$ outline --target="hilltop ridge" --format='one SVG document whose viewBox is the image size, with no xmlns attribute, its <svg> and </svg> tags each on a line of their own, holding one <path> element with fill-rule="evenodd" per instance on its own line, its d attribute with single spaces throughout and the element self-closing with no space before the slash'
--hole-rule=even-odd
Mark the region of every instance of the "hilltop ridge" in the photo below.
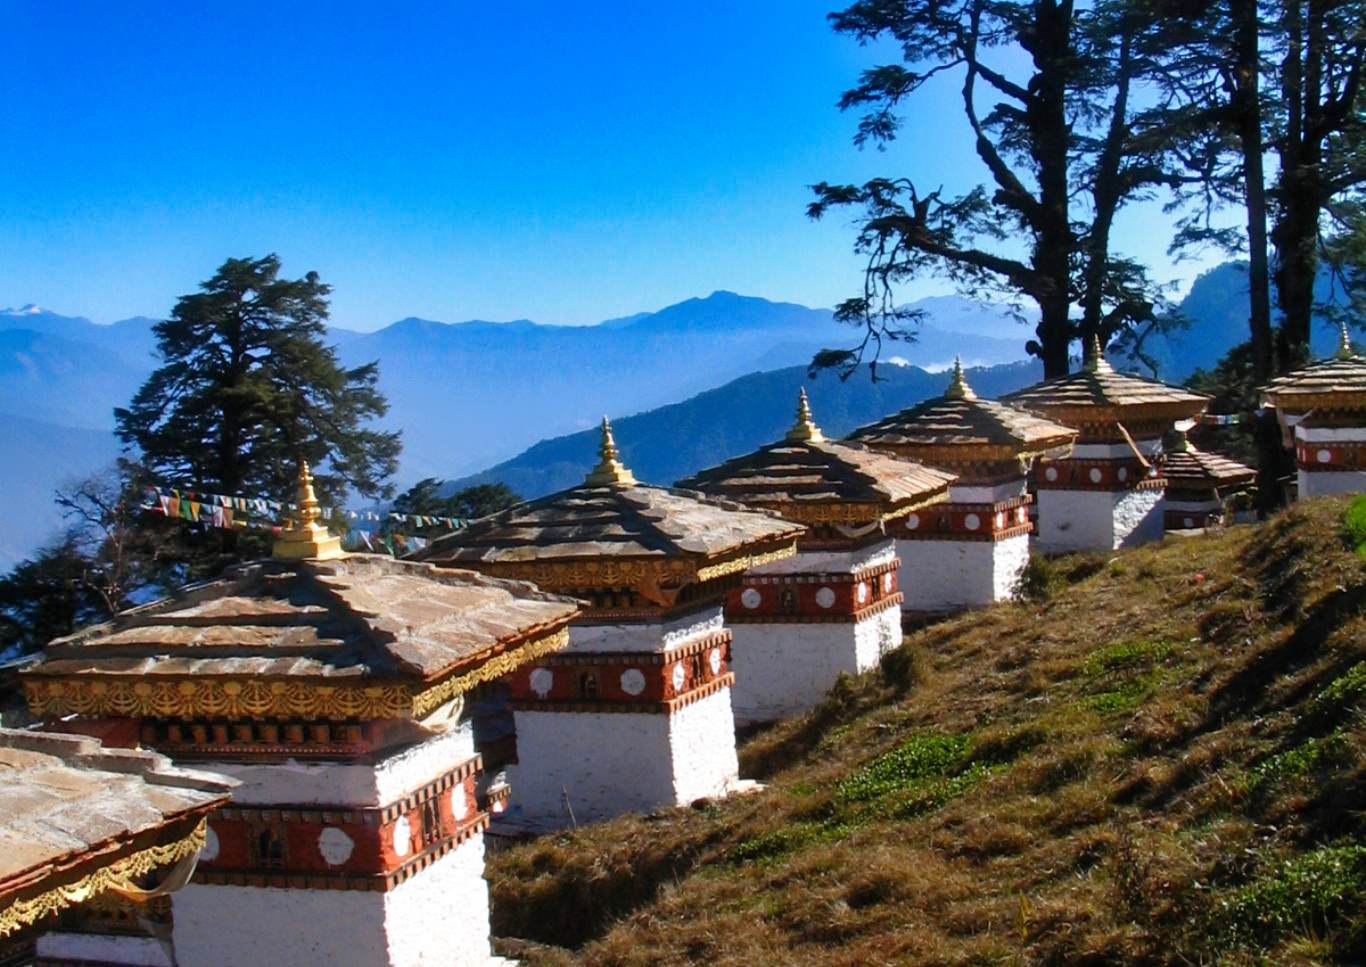
<svg viewBox="0 0 1366 967">
<path fill-rule="evenodd" d="M 529 965 L 1140 963 L 1359 962 L 1366 953 L 1366 856 L 1359 815 L 1366 784 L 1366 564 L 1344 537 L 1344 499 L 1304 501 L 1265 523 L 1119 553 L 1035 562 L 1026 576 L 1024 600 L 958 616 L 913 634 L 876 671 L 839 685 L 821 708 L 750 739 L 741 749 L 742 773 L 769 783 L 758 795 L 587 827 L 500 852 L 490 861 L 495 935 L 527 939 L 502 945 Z M 1366 541 L 1366 499 L 1358 500 L 1356 541 Z"/>
</svg>

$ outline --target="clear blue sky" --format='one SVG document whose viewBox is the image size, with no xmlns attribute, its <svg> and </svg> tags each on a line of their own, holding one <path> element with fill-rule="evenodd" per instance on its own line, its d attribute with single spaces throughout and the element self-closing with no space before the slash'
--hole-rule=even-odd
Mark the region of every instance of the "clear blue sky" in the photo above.
<svg viewBox="0 0 1366 967">
<path fill-rule="evenodd" d="M 900 143 L 887 154 L 851 148 L 855 118 L 834 109 L 837 97 L 877 55 L 828 30 L 830 0 L 550 3 L 109 3 L 0 0 L 0 307 L 28 302 L 105 322 L 135 314 L 160 316 L 227 257 L 279 252 L 292 275 L 316 268 L 334 287 L 334 323 L 367 330 L 410 314 L 443 320 L 528 318 L 552 323 L 584 323 L 664 305 L 720 288 L 813 305 L 829 305 L 856 292 L 859 276 L 847 218 L 811 223 L 803 214 L 811 182 L 911 172 L 925 182 L 959 188 L 980 176 L 949 88 L 941 99 L 922 99 Z M 1165 265 L 1166 226 L 1152 208 L 1128 216 L 1126 251 L 1158 263 L 1161 277 L 1189 279 L 1197 267 Z M 945 290 L 932 281 L 907 289 L 907 297 Z"/>
</svg>

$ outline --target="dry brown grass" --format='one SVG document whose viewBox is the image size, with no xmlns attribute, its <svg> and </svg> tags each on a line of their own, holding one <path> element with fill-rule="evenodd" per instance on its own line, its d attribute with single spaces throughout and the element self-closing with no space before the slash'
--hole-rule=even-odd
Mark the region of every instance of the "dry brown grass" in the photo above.
<svg viewBox="0 0 1366 967">
<path fill-rule="evenodd" d="M 1362 715 L 1366 661 L 1366 569 L 1341 540 L 1342 501 L 1299 504 L 1267 524 L 1120 554 L 1053 564 L 1043 599 L 966 615 L 916 632 L 882 672 L 841 684 L 820 710 L 752 737 L 742 749 L 742 770 L 770 783 L 765 792 L 708 808 L 629 818 L 537 841 L 496 856 L 490 864 L 496 934 L 536 941 L 515 951 L 527 964 L 657 964 L 1318 963 L 1366 956 L 1360 893 L 1293 926 L 1249 932 L 1247 911 L 1273 910 L 1278 864 L 1359 842 L 1366 744 Z M 862 767 L 879 758 L 908 762 L 892 777 Z"/>
</svg>

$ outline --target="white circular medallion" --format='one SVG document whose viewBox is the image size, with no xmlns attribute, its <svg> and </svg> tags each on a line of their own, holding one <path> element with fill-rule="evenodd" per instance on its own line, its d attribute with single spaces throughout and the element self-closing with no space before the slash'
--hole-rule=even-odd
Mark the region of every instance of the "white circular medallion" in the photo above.
<svg viewBox="0 0 1366 967">
<path fill-rule="evenodd" d="M 675 692 L 680 692 L 684 687 L 686 679 L 686 673 L 682 662 L 677 662 L 673 669 L 671 679 L 673 688 Z"/>
<path fill-rule="evenodd" d="M 1319 449 L 1316 454 L 1316 458 L 1319 463 L 1329 463 L 1332 459 L 1332 455 L 1330 451 L 1326 449 Z"/>
<path fill-rule="evenodd" d="M 411 850 L 411 830 L 408 818 L 404 816 L 399 818 L 394 826 L 392 836 L 392 843 L 394 851 L 399 857 L 405 857 Z"/>
<path fill-rule="evenodd" d="M 1189 528 L 1193 528 L 1195 525 L 1194 519 L 1190 517 L 1183 517 L 1183 523 L 1184 527 Z"/>
<path fill-rule="evenodd" d="M 971 513 L 965 516 L 964 523 L 965 527 L 971 531 L 977 531 L 981 525 L 981 518 L 976 514 L 971 514 Z"/>
<path fill-rule="evenodd" d="M 336 827 L 327 827 L 319 834 L 318 843 L 319 852 L 324 860 L 328 865 L 335 866 L 341 865 L 351 856 L 354 849 L 354 841 L 345 831 Z"/>
<path fill-rule="evenodd" d="M 206 827 L 205 842 L 203 847 L 199 855 L 199 860 L 205 862 L 213 862 L 218 856 L 220 847 L 219 840 L 213 827 L 210 825 Z"/>
<path fill-rule="evenodd" d="M 1002 512 L 996 515 L 995 522 L 995 526 L 998 528 L 1004 528 L 1006 520 L 1005 514 Z"/>
<path fill-rule="evenodd" d="M 505 808 L 505 804 L 503 800 L 499 799 L 494 801 L 491 805 L 491 811 L 496 814 L 499 814 L 503 812 Z"/>
<path fill-rule="evenodd" d="M 708 658 L 709 666 L 713 675 L 720 675 L 722 667 L 722 656 L 719 648 L 713 648 L 710 652 Z"/>
<path fill-rule="evenodd" d="M 451 808 L 453 817 L 458 821 L 463 820 L 468 814 L 469 810 L 464 785 L 454 787 L 451 791 L 450 796 Z"/>
<path fill-rule="evenodd" d="M 762 597 L 761 592 L 754 588 L 745 588 L 741 595 L 741 602 L 744 607 L 748 609 L 756 609 L 762 602 Z"/>
<path fill-rule="evenodd" d="M 815 599 L 817 604 L 821 607 L 827 609 L 833 606 L 836 597 L 834 591 L 828 587 L 822 587 L 816 592 Z"/>
<path fill-rule="evenodd" d="M 646 680 L 642 672 L 635 668 L 629 668 L 620 675 L 620 683 L 622 688 L 628 695 L 636 696 L 642 693 L 646 684 Z"/>
<path fill-rule="evenodd" d="M 538 667 L 530 673 L 530 685 L 532 689 L 539 697 L 544 698 L 549 694 L 553 685 L 553 674 L 548 668 Z"/>
<path fill-rule="evenodd" d="M 863 604 L 867 601 L 869 594 L 869 590 L 867 584 L 864 582 L 859 582 L 856 587 L 856 599 L 859 604 Z"/>
<path fill-rule="evenodd" d="M 1127 468 L 1121 467 L 1117 470 L 1117 477 L 1119 481 L 1125 481 L 1127 478 Z"/>
<path fill-rule="evenodd" d="M 913 530 L 918 528 L 920 523 L 920 519 L 917 513 L 910 513 L 906 519 L 906 527 Z"/>
<path fill-rule="evenodd" d="M 1018 509 L 1018 519 L 1021 523 L 1025 522 L 1028 518 L 1027 510 L 1023 507 Z"/>
<path fill-rule="evenodd" d="M 1045 477 L 1049 482 L 1058 480 L 1058 470 L 1054 467 L 1049 467 L 1045 469 Z"/>
<path fill-rule="evenodd" d="M 892 572 L 886 572 L 882 578 L 882 585 L 884 592 L 889 592 L 892 590 L 894 583 L 894 578 Z"/>
<path fill-rule="evenodd" d="M 1101 482 L 1103 476 L 1101 470 L 1098 468 L 1092 467 L 1089 473 L 1089 477 L 1092 482 L 1098 484 Z"/>
</svg>

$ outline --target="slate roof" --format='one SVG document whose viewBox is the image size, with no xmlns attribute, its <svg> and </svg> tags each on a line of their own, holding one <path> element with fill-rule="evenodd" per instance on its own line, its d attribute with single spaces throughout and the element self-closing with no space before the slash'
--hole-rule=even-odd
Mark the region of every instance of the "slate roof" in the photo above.
<svg viewBox="0 0 1366 967">
<path fill-rule="evenodd" d="M 1005 448 L 1015 455 L 1037 454 L 1065 446 L 1076 439 L 1077 430 L 998 402 L 979 398 L 967 383 L 960 361 L 956 361 L 952 380 L 945 393 L 853 431 L 849 438 L 874 446 L 900 450 L 933 449 L 937 452 L 963 450 L 965 459 L 970 459 L 974 450 L 983 452 Z"/>
<path fill-rule="evenodd" d="M 1163 465 L 1163 472 L 1175 489 L 1183 485 L 1200 487 L 1227 486 L 1250 482 L 1258 476 L 1254 469 L 1220 454 L 1200 450 L 1188 444 L 1183 448 L 1173 449 L 1166 453 Z"/>
<path fill-rule="evenodd" d="M 1044 381 L 1002 396 L 1001 401 L 1010 405 L 1046 412 L 1083 407 L 1119 409 L 1176 408 L 1194 415 L 1203 410 L 1209 397 L 1134 374 L 1116 372 L 1101 355 L 1094 357 L 1081 369 L 1068 375 Z"/>
<path fill-rule="evenodd" d="M 793 539 L 804 531 L 804 527 L 735 503 L 713 499 L 694 492 L 641 485 L 582 486 L 528 502 L 476 521 L 466 528 L 435 540 L 413 558 L 442 564 L 483 563 L 513 563 L 623 557 L 708 559 L 738 551 L 747 547 Z"/>
<path fill-rule="evenodd" d="M 335 680 L 398 678 L 428 680 L 476 663 L 495 649 L 564 626 L 577 612 L 576 601 L 544 593 L 524 582 L 498 580 L 467 571 L 444 570 L 378 555 L 350 555 L 326 561 L 260 561 L 234 568 L 221 579 L 186 587 L 171 597 L 120 613 L 113 620 L 50 643 L 43 661 L 27 671 L 27 676 L 60 675 L 90 671 L 122 675 L 215 676 L 261 676 Z"/>
<path fill-rule="evenodd" d="M 1273 405 L 1292 409 L 1298 404 L 1307 406 L 1322 405 L 1327 397 L 1353 398 L 1356 405 L 1361 405 L 1362 397 L 1366 392 L 1366 358 L 1348 351 L 1327 359 L 1316 362 L 1273 380 L 1262 389 L 1262 395 Z"/>
<path fill-rule="evenodd" d="M 126 857 L 133 851 L 186 835 L 166 831 L 167 824 L 201 815 L 226 803 L 234 781 L 210 774 L 174 768 L 166 757 L 152 752 L 104 748 L 93 738 L 0 728 L 0 924 L 17 900 L 46 892 Z"/>
<path fill-rule="evenodd" d="M 834 504 L 868 504 L 884 513 L 945 498 L 950 484 L 957 478 L 953 474 L 912 461 L 883 455 L 858 444 L 828 441 L 792 441 L 784 440 L 698 473 L 679 482 L 679 486 L 755 506 Z"/>
</svg>

